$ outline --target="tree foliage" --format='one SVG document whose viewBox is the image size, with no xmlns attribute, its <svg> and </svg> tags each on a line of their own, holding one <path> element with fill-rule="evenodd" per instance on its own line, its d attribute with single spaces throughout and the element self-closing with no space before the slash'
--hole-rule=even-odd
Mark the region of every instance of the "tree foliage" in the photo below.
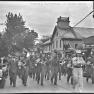
<svg viewBox="0 0 94 94">
<path fill-rule="evenodd" d="M 7 17 L 6 28 L 7 33 L 8 33 L 12 36 L 17 35 L 15 34 L 22 33 L 24 30 L 25 32 L 25 27 L 24 24 L 25 26 L 25 21 L 23 21 L 23 19 L 21 15 L 20 16 L 20 12 L 18 16 L 17 14 L 12 15 L 14 14 L 9 12 L 6 16 Z"/>
<path fill-rule="evenodd" d="M 9 12 L 6 16 L 7 19 L 6 24 L 5 32 L 2 36 L 2 40 L 0 40 L 0 45 L 1 43 L 0 47 L 0 51 L 2 50 L 3 52 L 3 49 L 8 50 L 5 52 L 12 53 L 10 52 L 15 51 L 19 50 L 18 51 L 23 49 L 24 48 L 28 49 L 29 48 L 33 48 L 33 47 L 35 44 L 35 40 L 38 36 L 38 34 L 33 30 L 30 31 L 28 27 L 27 29 L 25 26 L 25 22 L 19 12 L 18 16 L 17 14 L 14 14 Z"/>
<path fill-rule="evenodd" d="M 33 31 L 32 29 L 30 33 L 29 31 L 24 39 L 24 46 L 26 49 L 30 48 L 34 48 L 33 47 L 35 44 L 35 40 L 38 36 L 38 35 L 35 31 L 34 33 L 34 29 Z"/>
<path fill-rule="evenodd" d="M 23 21 L 23 19 L 21 15 L 20 16 L 20 12 L 19 15 L 15 14 L 9 12 L 6 16 L 7 19 L 6 24 L 5 32 L 2 38 L 5 40 L 8 48 L 11 48 L 11 46 L 13 42 L 14 37 L 18 34 L 24 32 L 25 32 L 26 29 L 24 25 L 25 25 L 25 21 Z"/>
<path fill-rule="evenodd" d="M 8 54 L 8 48 L 6 44 L 5 39 L 4 41 L 1 37 L 0 40 L 0 57 L 7 56 Z"/>
</svg>

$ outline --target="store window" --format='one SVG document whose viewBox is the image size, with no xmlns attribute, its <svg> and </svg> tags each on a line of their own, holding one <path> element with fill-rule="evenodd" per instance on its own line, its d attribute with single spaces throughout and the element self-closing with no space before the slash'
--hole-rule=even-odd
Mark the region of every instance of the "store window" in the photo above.
<svg viewBox="0 0 94 94">
<path fill-rule="evenodd" d="M 61 47 L 61 39 L 60 41 L 60 49 Z"/>
<path fill-rule="evenodd" d="M 57 31 L 56 36 L 58 36 L 58 32 Z"/>
<path fill-rule="evenodd" d="M 56 48 L 58 48 L 58 39 L 56 42 Z"/>
<path fill-rule="evenodd" d="M 77 48 L 78 44 L 75 44 L 75 48 Z"/>
</svg>

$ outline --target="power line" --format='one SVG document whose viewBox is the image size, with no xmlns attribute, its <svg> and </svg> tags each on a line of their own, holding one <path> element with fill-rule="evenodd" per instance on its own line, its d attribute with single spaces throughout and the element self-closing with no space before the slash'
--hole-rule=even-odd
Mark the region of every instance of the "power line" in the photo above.
<svg viewBox="0 0 94 94">
<path fill-rule="evenodd" d="M 83 19 L 76 23 L 73 27 L 77 26 L 79 24 L 84 20 L 92 13 L 94 13 L 94 8 L 93 11 L 92 11 L 86 15 Z M 34 24 L 32 25 L 39 26 L 52 26 L 50 25 L 38 24 Z"/>
<path fill-rule="evenodd" d="M 87 18 L 90 14 L 94 12 L 94 10 L 92 11 L 88 14 L 81 20 L 72 27 L 74 27 L 81 23 L 81 22 Z"/>
<path fill-rule="evenodd" d="M 72 27 L 74 27 L 78 25 L 79 24 L 84 20 L 92 13 L 94 13 L 94 8 L 93 11 L 92 11 L 88 14 L 81 20 Z M 31 24 L 34 25 L 38 26 L 36 25 L 41 26 L 47 26 L 45 27 L 50 26 L 52 25 L 50 25 L 38 24 L 34 24 L 35 23 Z M 5 25 L 5 23 L 0 23 L 0 25 Z M 93 1 L 93 3 L 94 3 L 94 2 Z M 94 7 L 94 6 L 93 5 L 93 7 Z"/>
</svg>

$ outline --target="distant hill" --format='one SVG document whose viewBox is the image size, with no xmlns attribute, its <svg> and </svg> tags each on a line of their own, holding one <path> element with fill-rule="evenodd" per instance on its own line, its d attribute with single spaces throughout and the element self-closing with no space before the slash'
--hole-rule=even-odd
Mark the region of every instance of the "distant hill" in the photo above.
<svg viewBox="0 0 94 94">
<path fill-rule="evenodd" d="M 88 45 L 92 45 L 90 44 L 94 45 L 94 36 L 89 36 L 91 37 L 85 38 L 83 39 L 84 43 Z"/>
</svg>

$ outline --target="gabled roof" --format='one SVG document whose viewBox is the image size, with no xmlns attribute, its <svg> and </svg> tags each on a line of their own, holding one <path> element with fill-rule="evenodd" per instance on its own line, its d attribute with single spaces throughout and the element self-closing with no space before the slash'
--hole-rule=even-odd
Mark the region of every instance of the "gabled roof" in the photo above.
<svg viewBox="0 0 94 94">
<path fill-rule="evenodd" d="M 57 30 L 57 26 L 56 25 L 53 31 L 53 33 L 51 39 L 52 40 Z"/>
<path fill-rule="evenodd" d="M 51 40 L 50 39 L 44 43 L 43 44 L 43 45 L 51 43 Z"/>
<path fill-rule="evenodd" d="M 90 28 L 80 27 L 70 27 L 70 26 L 67 28 L 63 28 L 63 29 L 57 26 L 55 26 L 53 32 L 52 36 L 51 37 L 51 41 L 52 41 L 54 36 L 56 32 L 56 30 L 57 32 L 59 28 L 62 33 L 64 29 L 67 31 L 64 35 L 63 33 L 62 39 L 70 39 L 74 40 L 75 39 L 79 40 L 92 36 L 94 37 L 94 28 Z M 84 42 L 88 44 L 92 43 L 91 41 L 93 40 L 87 39 L 83 41 L 86 41 Z M 49 41 L 47 44 L 50 43 Z M 64 19 L 65 19 L 65 18 L 64 17 Z M 46 43 L 45 42 L 45 44 L 46 44 Z M 94 43 L 93 43 L 93 44 L 94 44 Z"/>
<path fill-rule="evenodd" d="M 50 39 L 51 39 L 51 36 L 42 36 L 44 37 L 39 40 L 44 43 Z"/>
<path fill-rule="evenodd" d="M 71 32 L 67 32 L 63 37 L 66 38 L 75 38 L 73 37 L 77 38 L 81 38 L 80 39 L 86 38 L 92 36 L 94 36 L 94 28 L 90 28 L 80 27 L 71 27 L 70 30 L 71 28 Z M 52 36 L 52 40 L 54 36 L 54 35 L 57 30 L 57 28 L 58 28 L 62 30 L 62 28 L 60 28 L 56 26 L 55 26 Z M 64 27 L 63 31 L 65 29 Z M 67 28 L 67 30 L 68 30 L 68 29 Z M 73 29 L 73 30 L 72 31 L 72 29 Z"/>
<path fill-rule="evenodd" d="M 70 27 L 70 29 L 69 27 L 67 31 L 63 36 L 63 38 L 69 38 L 78 39 L 82 39 L 82 37 L 79 33 L 74 31 L 72 27 Z"/>
<path fill-rule="evenodd" d="M 73 38 L 60 38 L 63 40 L 67 40 L 74 41 L 74 40 L 81 41 L 83 39 Z"/>
<path fill-rule="evenodd" d="M 67 31 L 65 32 L 67 33 L 63 34 L 62 38 L 69 38 L 78 39 L 82 39 L 82 36 L 77 32 L 75 32 L 73 28 L 69 26 L 68 28 L 64 28 L 63 29 L 57 26 L 55 26 L 52 36 L 52 38 L 51 38 L 52 40 L 57 30 L 60 29 L 62 33 L 64 29 Z"/>
</svg>

